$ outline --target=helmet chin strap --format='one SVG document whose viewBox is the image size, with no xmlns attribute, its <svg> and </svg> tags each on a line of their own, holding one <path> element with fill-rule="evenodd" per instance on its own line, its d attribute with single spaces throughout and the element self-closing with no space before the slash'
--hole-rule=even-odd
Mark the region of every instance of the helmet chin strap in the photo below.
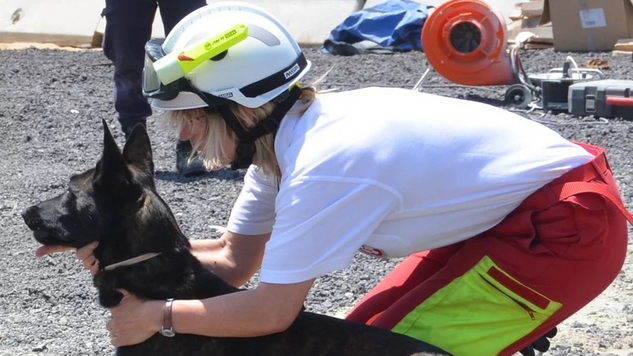
<svg viewBox="0 0 633 356">
<path fill-rule="evenodd" d="M 296 102 L 302 94 L 302 90 L 295 85 L 289 91 L 286 97 L 276 106 L 268 117 L 258 123 L 248 131 L 243 127 L 227 105 L 222 105 L 217 108 L 219 112 L 227 124 L 233 131 L 236 135 L 238 139 L 236 150 L 236 157 L 231 163 L 231 169 L 235 170 L 248 168 L 252 163 L 254 155 L 256 151 L 255 141 L 259 138 L 265 135 L 276 132 L 280 125 L 281 121 Z"/>
<path fill-rule="evenodd" d="M 236 135 L 238 139 L 236 150 L 236 157 L 231 163 L 231 169 L 235 170 L 248 168 L 252 163 L 253 158 L 256 151 L 255 141 L 259 138 L 270 133 L 275 133 L 278 129 L 283 118 L 296 102 L 302 94 L 302 90 L 298 85 L 294 85 L 287 93 L 283 94 L 281 99 L 268 117 L 258 123 L 249 130 L 246 130 L 232 112 L 229 106 L 235 102 L 225 99 L 201 91 L 189 83 L 187 90 L 196 94 L 211 108 L 216 108 L 225 122 Z"/>
</svg>

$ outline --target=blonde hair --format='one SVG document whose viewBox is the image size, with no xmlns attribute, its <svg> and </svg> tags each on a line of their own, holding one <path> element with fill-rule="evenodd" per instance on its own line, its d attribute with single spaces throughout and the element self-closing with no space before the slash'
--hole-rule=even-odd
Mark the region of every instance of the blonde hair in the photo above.
<svg viewBox="0 0 633 356">
<path fill-rule="evenodd" d="M 223 168 L 231 162 L 236 152 L 226 152 L 227 147 L 234 148 L 237 137 L 234 132 L 230 129 L 217 111 L 207 111 L 200 109 L 191 109 L 170 111 L 166 116 L 166 125 L 179 135 L 183 128 L 186 120 L 204 120 L 203 133 L 207 140 L 202 145 L 201 152 L 207 168 L 215 170 Z M 280 179 L 281 174 L 274 149 L 275 134 L 271 133 L 258 138 L 255 142 L 256 151 L 253 159 L 265 174 L 272 174 Z M 272 113 L 278 103 L 270 102 L 256 108 L 249 108 L 235 103 L 229 104 L 230 110 L 237 119 L 247 130 L 266 118 Z M 302 94 L 300 98 L 301 106 L 289 112 L 289 114 L 303 114 L 317 97 L 317 90 L 312 86 L 302 87 Z"/>
</svg>

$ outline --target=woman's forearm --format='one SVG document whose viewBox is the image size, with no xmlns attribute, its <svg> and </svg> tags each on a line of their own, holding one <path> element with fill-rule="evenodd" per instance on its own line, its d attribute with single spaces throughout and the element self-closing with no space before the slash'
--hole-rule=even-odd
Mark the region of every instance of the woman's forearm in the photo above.
<svg viewBox="0 0 633 356">
<path fill-rule="evenodd" d="M 220 337 L 254 337 L 284 331 L 284 326 L 280 319 L 271 312 L 271 308 L 264 308 L 257 302 L 244 303 L 244 299 L 252 299 L 253 290 L 234 293 L 229 296 L 222 296 L 205 300 L 182 300 L 174 302 L 173 309 L 173 320 L 174 330 L 179 333 L 193 334 Z M 231 306 L 236 303 L 243 304 L 244 308 L 237 310 Z"/>
<path fill-rule="evenodd" d="M 191 251 L 196 258 L 206 267 L 214 271 L 220 267 L 218 265 L 226 264 L 226 257 L 224 251 L 226 244 L 225 240 L 221 238 L 216 239 L 194 240 L 190 240 L 191 246 Z"/>
<path fill-rule="evenodd" d="M 244 284 L 250 277 L 245 275 L 240 271 L 236 269 L 235 263 L 226 250 L 226 242 L 221 238 L 217 239 L 201 240 L 195 240 L 191 241 L 192 248 L 192 252 L 197 259 L 208 269 L 230 284 L 238 287 Z"/>
<path fill-rule="evenodd" d="M 172 318 L 174 330 L 178 333 L 182 333 L 221 337 L 253 337 L 275 333 L 283 331 L 292 323 L 301 310 L 305 296 L 312 285 L 313 280 L 290 285 L 270 285 L 269 288 L 261 288 L 239 292 L 203 300 L 178 300 L 174 302 L 172 309 Z"/>
<path fill-rule="evenodd" d="M 266 242 L 271 234 L 257 235 L 245 235 L 235 234 L 227 231 L 219 239 L 195 240 L 191 240 L 192 252 L 197 259 L 207 268 L 232 285 L 238 287 L 247 282 L 260 267 Z"/>
</svg>

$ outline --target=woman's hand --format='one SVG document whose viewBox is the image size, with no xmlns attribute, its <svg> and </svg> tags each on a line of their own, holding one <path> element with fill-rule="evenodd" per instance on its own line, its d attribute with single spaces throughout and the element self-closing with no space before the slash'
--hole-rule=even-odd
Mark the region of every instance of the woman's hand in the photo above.
<svg viewBox="0 0 633 356">
<path fill-rule="evenodd" d="M 91 274 L 95 275 L 99 270 L 99 262 L 94 255 L 94 249 L 98 246 L 98 241 L 96 241 L 77 249 L 76 253 L 76 257 L 81 260 L 83 265 L 86 269 L 90 270 Z"/>
<path fill-rule="evenodd" d="M 107 330 L 110 332 L 111 342 L 115 347 L 127 346 L 141 343 L 157 333 L 161 328 L 163 321 L 163 313 L 164 301 L 148 300 L 142 300 L 125 290 L 117 290 L 123 294 L 123 298 L 118 305 L 110 309 L 112 318 L 106 325 Z"/>
<path fill-rule="evenodd" d="M 83 266 L 87 269 L 94 275 L 99 271 L 99 263 L 93 253 L 98 244 L 98 241 L 95 241 L 76 250 L 76 255 L 79 260 L 82 261 Z M 67 251 L 74 250 L 74 248 L 65 246 L 40 246 L 36 251 L 36 256 L 39 257 L 54 253 Z"/>
</svg>

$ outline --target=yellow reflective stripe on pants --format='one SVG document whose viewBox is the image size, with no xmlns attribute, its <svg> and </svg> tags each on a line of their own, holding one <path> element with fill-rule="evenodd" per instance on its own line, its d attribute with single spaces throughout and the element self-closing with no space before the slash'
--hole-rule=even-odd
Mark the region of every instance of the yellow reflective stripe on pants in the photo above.
<svg viewBox="0 0 633 356">
<path fill-rule="evenodd" d="M 506 347 L 530 333 L 561 307 L 560 303 L 549 299 L 524 285 L 499 268 L 487 255 L 469 271 L 432 295 L 403 318 L 392 330 L 433 344 L 457 356 L 495 356 Z M 529 292 L 527 297 L 517 294 L 517 287 Z M 489 271 L 496 271 L 499 277 L 494 278 Z"/>
</svg>

